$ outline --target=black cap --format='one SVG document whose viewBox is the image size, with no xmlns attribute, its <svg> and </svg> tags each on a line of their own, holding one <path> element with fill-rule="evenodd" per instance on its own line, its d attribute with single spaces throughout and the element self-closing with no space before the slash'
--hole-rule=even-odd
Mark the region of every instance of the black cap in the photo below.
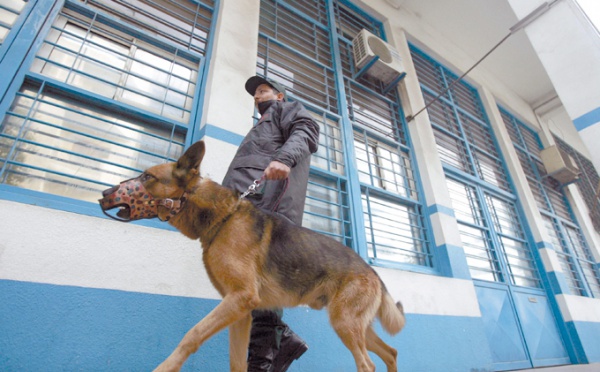
<svg viewBox="0 0 600 372">
<path fill-rule="evenodd" d="M 256 90 L 260 85 L 265 84 L 269 85 L 276 90 L 284 95 L 284 100 L 288 99 L 287 98 L 285 87 L 277 81 L 266 79 L 260 76 L 253 76 L 248 79 L 245 85 L 245 89 L 250 95 L 254 96 Z"/>
</svg>

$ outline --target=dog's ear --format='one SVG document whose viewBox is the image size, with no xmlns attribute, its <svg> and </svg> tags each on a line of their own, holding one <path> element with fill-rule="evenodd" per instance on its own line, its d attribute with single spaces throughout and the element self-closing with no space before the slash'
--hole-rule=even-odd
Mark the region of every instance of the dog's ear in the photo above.
<svg viewBox="0 0 600 372">
<path fill-rule="evenodd" d="M 188 148 L 185 153 L 181 156 L 177 162 L 177 168 L 183 170 L 187 171 L 194 170 L 198 170 L 205 153 L 205 145 L 203 141 L 198 141 Z"/>
</svg>

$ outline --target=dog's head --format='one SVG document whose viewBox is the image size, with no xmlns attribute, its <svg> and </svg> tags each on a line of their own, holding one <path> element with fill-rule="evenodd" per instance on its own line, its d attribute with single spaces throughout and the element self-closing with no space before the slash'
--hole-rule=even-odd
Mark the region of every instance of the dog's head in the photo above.
<svg viewBox="0 0 600 372">
<path fill-rule="evenodd" d="M 118 185 L 103 191 L 103 198 L 99 202 L 103 212 L 108 216 L 114 219 L 125 222 L 158 217 L 163 221 L 167 221 L 182 209 L 186 201 L 188 187 L 200 178 L 200 172 L 199 167 L 205 152 L 205 146 L 203 141 L 199 141 L 191 146 L 175 163 L 169 163 L 153 166 L 136 178 L 124 181 Z"/>
</svg>

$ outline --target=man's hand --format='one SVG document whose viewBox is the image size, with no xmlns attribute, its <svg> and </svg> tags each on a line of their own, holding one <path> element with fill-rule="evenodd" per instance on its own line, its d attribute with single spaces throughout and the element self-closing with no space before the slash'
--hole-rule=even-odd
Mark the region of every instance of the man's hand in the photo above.
<svg viewBox="0 0 600 372">
<path fill-rule="evenodd" d="M 286 165 L 280 162 L 276 161 L 272 161 L 264 171 L 264 175 L 267 180 L 283 180 L 287 178 L 289 174 L 291 169 Z"/>
</svg>

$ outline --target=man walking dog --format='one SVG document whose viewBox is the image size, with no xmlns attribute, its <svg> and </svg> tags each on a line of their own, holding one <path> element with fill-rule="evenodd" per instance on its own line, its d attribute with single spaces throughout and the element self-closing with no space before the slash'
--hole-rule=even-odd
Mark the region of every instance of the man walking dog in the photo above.
<svg viewBox="0 0 600 372">
<path fill-rule="evenodd" d="M 319 126 L 300 102 L 287 102 L 285 87 L 275 81 L 266 79 L 259 76 L 253 76 L 246 81 L 245 90 L 253 96 L 261 118 L 243 140 L 223 180 L 222 185 L 244 193 L 255 180 L 261 180 L 259 192 L 246 196 L 250 201 L 262 210 L 273 212 L 301 226 L 308 182 L 311 153 L 316 152 L 318 147 Z M 308 349 L 306 343 L 281 320 L 283 309 L 272 310 L 256 310 L 251 313 L 253 318 L 248 357 L 248 372 L 283 372 Z"/>
</svg>

